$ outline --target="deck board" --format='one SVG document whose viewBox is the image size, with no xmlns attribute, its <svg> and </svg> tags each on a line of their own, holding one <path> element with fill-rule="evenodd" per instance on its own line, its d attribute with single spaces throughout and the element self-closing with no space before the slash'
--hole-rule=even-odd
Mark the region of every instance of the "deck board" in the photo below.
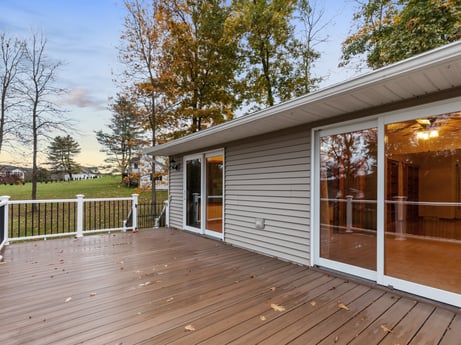
<svg viewBox="0 0 461 345">
<path fill-rule="evenodd" d="M 0 325 L 0 343 L 8 345 L 44 344 L 257 344 L 392 344 L 413 344 L 426 343 L 459 344 L 461 329 L 461 316 L 458 309 L 424 300 L 318 270 L 293 264 L 247 251 L 187 232 L 169 229 L 87 236 L 81 239 L 60 239 L 12 244 L 3 251 L 5 261 L 0 267 L 0 307 L 4 316 Z M 275 311 L 271 304 L 284 308 Z M 191 326 L 195 330 L 187 330 L 185 326 Z"/>
</svg>

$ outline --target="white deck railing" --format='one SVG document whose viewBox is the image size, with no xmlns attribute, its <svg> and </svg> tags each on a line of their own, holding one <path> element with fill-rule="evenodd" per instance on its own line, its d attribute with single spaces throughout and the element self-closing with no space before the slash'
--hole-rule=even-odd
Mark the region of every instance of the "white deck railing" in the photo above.
<svg viewBox="0 0 461 345">
<path fill-rule="evenodd" d="M 138 226 L 138 217 L 137 213 L 138 201 L 138 195 L 134 193 L 131 197 L 119 198 L 93 198 L 85 199 L 83 195 L 77 195 L 75 199 L 35 200 L 10 200 L 9 196 L 0 196 L 0 216 L 1 248 L 9 242 L 21 240 L 40 239 L 63 236 L 70 236 L 81 237 L 89 233 L 118 231 L 137 230 Z M 131 219 L 127 226 L 126 219 L 131 212 Z"/>
</svg>

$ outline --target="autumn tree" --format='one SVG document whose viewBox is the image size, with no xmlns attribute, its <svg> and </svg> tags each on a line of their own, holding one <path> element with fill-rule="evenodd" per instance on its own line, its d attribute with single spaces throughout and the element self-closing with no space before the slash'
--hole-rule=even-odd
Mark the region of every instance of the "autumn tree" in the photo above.
<svg viewBox="0 0 461 345">
<path fill-rule="evenodd" d="M 52 168 L 53 172 L 58 173 L 64 173 L 68 174 L 71 181 L 72 179 L 72 174 L 79 171 L 80 167 L 78 163 L 74 159 L 75 156 L 80 153 L 81 149 L 79 144 L 69 135 L 65 136 L 56 136 L 53 140 L 48 147 L 48 161 Z"/>
<path fill-rule="evenodd" d="M 65 113 L 57 106 L 56 101 L 57 97 L 63 93 L 63 90 L 55 86 L 55 80 L 57 72 L 62 63 L 51 60 L 46 53 L 46 47 L 47 41 L 42 35 L 34 34 L 29 42 L 25 45 L 24 56 L 24 64 L 22 68 L 19 88 L 24 106 L 21 126 L 22 140 L 32 148 L 32 200 L 36 199 L 38 176 L 38 156 L 41 148 L 39 144 L 50 140 L 53 132 L 66 130 L 71 123 L 65 116 Z"/>
<path fill-rule="evenodd" d="M 13 107 L 17 105 L 18 99 L 17 88 L 20 69 L 24 59 L 24 48 L 25 42 L 15 38 L 8 37 L 6 34 L 2 33 L 0 36 L 0 117 L 0 154 L 4 143 L 9 136 L 13 132 L 15 125 L 15 120 L 12 115 Z"/>
<path fill-rule="evenodd" d="M 365 57 L 367 66 L 374 69 L 378 68 L 460 39 L 461 35 L 461 6 L 458 0 L 370 0 L 360 4 L 360 8 L 354 15 L 354 21 L 356 25 L 355 32 L 343 42 L 342 52 L 343 52 L 341 65 L 343 66 L 349 63 L 356 57 Z"/>
<path fill-rule="evenodd" d="M 163 46 L 165 75 L 170 86 L 167 96 L 175 106 L 170 112 L 179 116 L 180 124 L 184 125 L 180 133 L 194 132 L 230 119 L 239 103 L 235 91 L 235 79 L 239 69 L 239 65 L 237 57 L 237 37 L 230 35 L 226 32 L 226 21 L 231 11 L 225 0 L 165 0 L 160 7 L 162 28 L 166 34 Z"/>
<path fill-rule="evenodd" d="M 109 132 L 105 132 L 101 130 L 95 132 L 98 143 L 104 147 L 100 150 L 109 156 L 104 160 L 108 163 L 114 164 L 118 170 L 122 175 L 122 179 L 127 176 L 130 164 L 133 158 L 137 157 L 142 146 L 147 142 L 143 140 L 136 107 L 127 97 L 119 94 L 117 98 L 111 105 L 112 117 L 110 123 L 108 124 Z"/>
</svg>

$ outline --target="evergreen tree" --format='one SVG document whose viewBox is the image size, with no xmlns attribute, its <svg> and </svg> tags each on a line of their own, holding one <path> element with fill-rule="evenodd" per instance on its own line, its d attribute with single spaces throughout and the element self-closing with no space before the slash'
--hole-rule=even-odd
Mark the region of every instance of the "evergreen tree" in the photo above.
<svg viewBox="0 0 461 345">
<path fill-rule="evenodd" d="M 111 132 L 96 131 L 96 136 L 98 143 L 104 147 L 100 150 L 109 156 L 104 160 L 108 163 L 114 164 L 122 175 L 122 180 L 129 172 L 129 167 L 133 158 L 137 157 L 142 146 L 146 144 L 146 141 L 142 139 L 142 130 L 140 125 L 136 107 L 124 96 L 120 95 L 111 106 L 112 114 L 111 122 L 108 126 Z"/>
<path fill-rule="evenodd" d="M 80 170 L 80 166 L 75 162 L 74 157 L 81 152 L 80 146 L 70 135 L 64 136 L 57 136 L 50 144 L 48 148 L 48 159 L 49 163 L 52 167 L 52 171 L 55 173 L 67 173 L 71 181 L 72 179 L 72 174 L 77 172 Z"/>
</svg>

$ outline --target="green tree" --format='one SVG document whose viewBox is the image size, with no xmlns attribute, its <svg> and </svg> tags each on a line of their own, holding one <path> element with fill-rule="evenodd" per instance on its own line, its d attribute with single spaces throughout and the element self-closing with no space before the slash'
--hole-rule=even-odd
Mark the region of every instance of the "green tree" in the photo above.
<svg viewBox="0 0 461 345">
<path fill-rule="evenodd" d="M 128 175 L 130 164 L 133 158 L 137 157 L 142 146 L 146 144 L 146 141 L 142 139 L 142 132 L 137 114 L 137 110 L 134 104 L 127 99 L 126 96 L 119 95 L 112 105 L 111 103 L 112 116 L 109 126 L 110 132 L 104 132 L 101 130 L 95 132 L 98 143 L 104 147 L 100 150 L 109 156 L 104 160 L 108 163 L 114 164 L 121 173 L 123 178 Z"/>
<path fill-rule="evenodd" d="M 227 25 L 232 34 L 240 37 L 240 53 L 244 60 L 245 72 L 241 81 L 243 96 L 247 103 L 255 105 L 259 109 L 262 105 L 271 106 L 278 102 L 287 100 L 296 95 L 299 84 L 304 81 L 296 75 L 296 66 L 293 60 L 293 55 L 299 53 L 299 43 L 294 36 L 294 27 L 291 23 L 296 9 L 296 0 L 233 0 L 233 10 L 232 15 L 229 19 Z"/>
<path fill-rule="evenodd" d="M 356 31 L 343 42 L 342 52 L 343 52 L 341 65 L 343 66 L 349 63 L 356 57 L 365 57 L 367 66 L 374 69 L 378 68 L 460 39 L 461 35 L 461 5 L 459 0 L 369 0 L 361 5 L 359 11 L 355 13 L 354 20 L 357 24 Z"/>
<path fill-rule="evenodd" d="M 57 136 L 50 144 L 48 148 L 48 159 L 49 163 L 52 167 L 53 172 L 58 173 L 65 173 L 69 175 L 70 180 L 72 180 L 72 174 L 78 172 L 80 168 L 79 164 L 75 162 L 74 157 L 81 152 L 80 145 L 69 135 L 65 136 Z"/>
</svg>

